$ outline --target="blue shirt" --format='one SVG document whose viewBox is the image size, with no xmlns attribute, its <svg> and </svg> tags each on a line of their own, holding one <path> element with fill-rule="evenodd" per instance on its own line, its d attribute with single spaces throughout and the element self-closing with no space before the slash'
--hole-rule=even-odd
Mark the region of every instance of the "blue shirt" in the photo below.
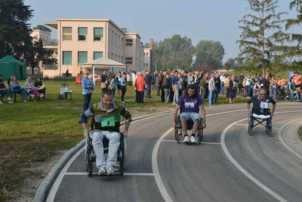
<svg viewBox="0 0 302 202">
<path fill-rule="evenodd" d="M 92 92 L 93 88 L 93 81 L 90 79 L 86 77 L 84 79 L 83 77 L 81 84 L 82 82 L 82 94 L 85 95 L 90 94 Z"/>
<path fill-rule="evenodd" d="M 187 112 L 191 113 L 189 112 L 199 113 L 199 107 L 202 105 L 203 101 L 201 96 L 199 95 L 192 97 L 190 97 L 186 95 L 185 96 L 181 96 L 178 104 L 180 107 L 180 113 Z"/>
</svg>

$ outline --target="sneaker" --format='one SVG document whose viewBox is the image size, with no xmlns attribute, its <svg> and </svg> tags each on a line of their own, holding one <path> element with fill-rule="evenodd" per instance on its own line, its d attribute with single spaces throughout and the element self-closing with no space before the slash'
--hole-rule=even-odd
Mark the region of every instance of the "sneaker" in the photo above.
<svg viewBox="0 0 302 202">
<path fill-rule="evenodd" d="M 106 174 L 106 169 L 104 167 L 100 167 L 98 170 L 98 175 L 102 175 Z"/>
<path fill-rule="evenodd" d="M 113 167 L 107 167 L 107 175 L 113 175 L 114 171 Z"/>
<path fill-rule="evenodd" d="M 189 143 L 189 141 L 190 141 L 188 136 L 185 136 L 183 142 L 185 143 Z"/>
<path fill-rule="evenodd" d="M 194 144 L 195 142 L 196 144 L 196 141 L 195 136 L 191 136 L 190 141 L 190 142 Z"/>
</svg>

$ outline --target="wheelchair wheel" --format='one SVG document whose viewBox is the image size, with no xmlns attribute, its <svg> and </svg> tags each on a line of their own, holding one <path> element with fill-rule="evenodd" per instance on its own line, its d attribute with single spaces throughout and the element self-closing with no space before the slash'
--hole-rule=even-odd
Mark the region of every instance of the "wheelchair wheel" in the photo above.
<svg viewBox="0 0 302 202">
<path fill-rule="evenodd" d="M 94 161 L 92 153 L 93 153 L 92 141 L 88 136 L 86 147 L 86 162 L 87 160 L 86 166 L 86 170 L 88 174 L 89 177 L 91 177 L 93 172 L 93 163 Z"/>
<path fill-rule="evenodd" d="M 93 172 L 93 161 L 91 153 L 93 152 L 89 151 L 89 154 L 87 151 L 87 163 L 86 167 L 88 175 L 88 177 L 91 177 Z"/>
<path fill-rule="evenodd" d="M 203 132 L 203 128 L 201 128 L 200 130 L 199 128 L 198 137 L 198 142 L 197 140 L 198 144 L 201 144 L 203 140 L 204 135 Z"/>
<path fill-rule="evenodd" d="M 272 130 L 272 128 L 270 127 L 266 127 L 265 131 L 268 136 L 272 136 L 273 135 Z"/>
<path fill-rule="evenodd" d="M 122 136 L 120 142 L 120 147 L 118 153 L 119 168 L 120 172 L 120 176 L 123 176 L 124 174 L 124 169 L 125 153 L 125 148 L 124 139 Z"/>
<path fill-rule="evenodd" d="M 175 128 L 174 132 L 176 133 L 174 133 L 175 139 L 179 145 L 181 142 L 182 136 L 180 132 L 182 130 L 178 128 Z"/>
</svg>

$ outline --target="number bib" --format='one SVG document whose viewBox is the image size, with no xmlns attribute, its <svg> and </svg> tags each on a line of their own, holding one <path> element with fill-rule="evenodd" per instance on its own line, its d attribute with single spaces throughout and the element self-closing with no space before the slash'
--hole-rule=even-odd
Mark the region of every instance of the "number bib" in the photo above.
<svg viewBox="0 0 302 202">
<path fill-rule="evenodd" d="M 269 108 L 269 104 L 270 103 L 266 102 L 261 101 L 260 106 L 261 109 L 268 109 Z"/>
<path fill-rule="evenodd" d="M 115 117 L 105 117 L 101 119 L 101 126 L 104 127 L 114 127 L 116 125 L 115 122 L 116 124 Z"/>
</svg>

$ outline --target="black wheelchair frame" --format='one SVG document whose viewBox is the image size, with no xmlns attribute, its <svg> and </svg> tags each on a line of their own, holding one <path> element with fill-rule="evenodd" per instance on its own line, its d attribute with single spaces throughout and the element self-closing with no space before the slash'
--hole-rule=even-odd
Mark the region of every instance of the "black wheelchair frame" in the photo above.
<svg viewBox="0 0 302 202">
<path fill-rule="evenodd" d="M 86 167 L 89 178 L 90 177 L 94 175 L 93 170 L 93 163 L 94 165 L 96 159 L 92 143 L 92 139 L 90 136 L 90 132 L 92 131 L 91 129 L 87 136 L 86 143 L 86 158 L 87 162 Z M 117 154 L 117 162 L 119 163 L 118 168 L 118 170 L 111 175 L 113 176 L 123 176 L 125 167 L 124 169 L 125 155 L 125 139 L 124 134 L 123 134 L 119 132 L 120 136 L 120 143 L 119 148 Z M 105 137 L 104 136 L 103 141 L 104 155 L 107 156 L 108 152 L 108 148 L 109 140 Z M 103 176 L 107 176 L 109 175 L 105 175 Z"/>
<path fill-rule="evenodd" d="M 248 129 L 248 133 L 251 137 L 253 134 L 253 128 L 254 128 L 259 125 L 263 125 L 264 127 L 264 122 L 266 123 L 265 128 L 265 130 L 266 134 L 271 136 L 272 134 L 272 118 L 271 114 L 267 114 L 270 115 L 270 118 L 260 119 L 262 118 L 257 118 L 253 116 L 253 113 L 251 113 L 249 114 Z"/>
<path fill-rule="evenodd" d="M 182 130 L 180 116 L 179 114 L 177 117 L 177 120 L 175 120 L 176 124 L 175 122 L 174 135 L 175 139 L 177 142 L 179 144 L 183 142 L 184 136 L 182 133 Z M 201 144 L 201 141 L 202 143 L 204 137 L 203 130 L 205 127 L 204 120 L 205 122 L 205 120 L 201 118 L 199 121 L 198 131 L 196 135 L 197 135 L 197 144 Z M 187 130 L 192 130 L 194 124 L 192 120 L 189 120 L 187 123 Z"/>
</svg>

